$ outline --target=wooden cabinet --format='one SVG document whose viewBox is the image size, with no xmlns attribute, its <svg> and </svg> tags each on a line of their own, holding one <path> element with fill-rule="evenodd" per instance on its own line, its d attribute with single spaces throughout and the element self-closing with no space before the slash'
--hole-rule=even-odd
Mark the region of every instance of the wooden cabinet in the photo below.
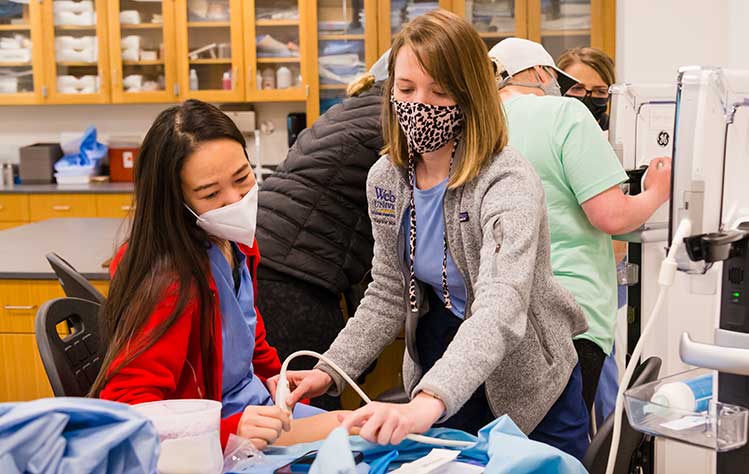
<svg viewBox="0 0 749 474">
<path fill-rule="evenodd" d="M 48 300 L 65 296 L 58 280 L 0 280 L 0 402 L 23 401 L 52 396 L 52 391 L 36 345 L 34 322 L 38 309 Z M 105 295 L 108 293 L 109 281 L 92 281 L 93 286 Z M 64 337 L 65 327 L 59 328 L 60 336 Z"/>
<path fill-rule="evenodd" d="M 542 43 L 555 60 L 565 50 L 575 47 L 592 46 L 603 50 L 613 58 L 615 53 L 615 0 L 589 0 L 572 2 L 560 0 L 528 0 L 528 39 Z"/>
<path fill-rule="evenodd" d="M 133 195 L 129 194 L 100 194 L 95 196 L 97 217 L 117 218 L 125 218 L 131 215 L 134 210 Z"/>
<path fill-rule="evenodd" d="M 25 3 L 19 2 L 5 2 L 6 16 L 0 20 L 0 39 L 16 42 L 15 53 L 3 52 L 0 57 L 0 104 L 32 104 L 41 102 L 44 77 L 43 52 L 41 29 L 41 3 L 34 1 Z"/>
<path fill-rule="evenodd" d="M 30 220 L 33 222 L 54 218 L 77 217 L 97 217 L 97 208 L 94 195 L 88 194 L 35 194 L 29 196 L 30 208 Z"/>
<path fill-rule="evenodd" d="M 437 8 L 445 8 L 469 19 L 489 47 L 512 35 L 541 42 L 555 59 L 562 51 L 574 46 L 595 46 L 615 57 L 615 0 L 294 0 L 281 4 L 273 0 L 224 0 L 207 2 L 198 0 L 83 0 L 75 2 L 40 0 L 18 5 L 16 14 L 0 21 L 0 38 L 17 37 L 31 52 L 27 55 L 0 61 L 0 104 L 67 103 L 169 103 L 195 98 L 210 102 L 306 102 L 308 124 L 345 96 L 346 84 L 358 74 L 367 70 L 390 45 L 394 34 L 416 16 Z"/>
<path fill-rule="evenodd" d="M 47 0 L 42 3 L 43 54 L 45 74 L 45 85 L 43 91 L 44 102 L 62 104 L 110 103 L 110 72 L 107 27 L 107 0 L 86 0 L 79 2 L 58 2 Z"/>
<path fill-rule="evenodd" d="M 317 43 L 312 45 L 315 51 L 312 55 L 314 72 L 312 79 L 311 99 L 308 103 L 308 115 L 317 116 L 345 98 L 347 85 L 370 68 L 378 58 L 377 0 L 356 1 L 352 0 L 317 0 Z"/>
<path fill-rule="evenodd" d="M 112 73 L 111 89 L 113 103 L 126 103 L 171 102 L 178 99 L 176 44 L 174 17 L 174 1 L 108 0 L 110 61 Z"/>
<path fill-rule="evenodd" d="M 39 355 L 34 334 L 10 334 L 0 333 L 0 402 L 25 401 L 41 398 L 52 397 L 53 393 Z"/>
<path fill-rule="evenodd" d="M 0 194 L 0 222 L 25 222 L 29 220 L 29 200 L 28 195 L 20 194 Z"/>
<path fill-rule="evenodd" d="M 411 2 L 405 2 L 401 0 L 379 0 L 378 17 L 378 49 L 380 54 L 384 53 L 390 47 L 393 36 L 399 32 L 403 26 L 417 16 L 432 10 L 439 8 L 452 10 L 452 0 L 415 0 Z"/>
<path fill-rule="evenodd" d="M 175 14 L 179 95 L 180 99 L 194 98 L 210 102 L 221 102 L 242 101 L 245 97 L 245 89 L 243 47 L 243 0 L 228 0 L 224 2 L 200 2 L 193 0 L 175 0 Z"/>
<path fill-rule="evenodd" d="M 467 19 L 477 30 L 489 49 L 503 39 L 510 37 L 528 38 L 528 30 L 527 0 L 453 0 L 453 12 Z"/>
</svg>

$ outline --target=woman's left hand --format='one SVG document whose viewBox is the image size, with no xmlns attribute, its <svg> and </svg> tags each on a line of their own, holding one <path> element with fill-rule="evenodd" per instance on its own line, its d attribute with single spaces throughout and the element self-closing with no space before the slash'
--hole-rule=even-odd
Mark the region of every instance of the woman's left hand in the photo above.
<svg viewBox="0 0 749 474">
<path fill-rule="evenodd" d="M 351 432 L 352 428 L 361 428 L 359 435 L 367 441 L 384 445 L 390 444 L 395 445 L 399 444 L 408 434 L 425 432 L 441 417 L 445 410 L 445 406 L 441 400 L 422 392 L 407 404 L 400 404 L 372 402 L 348 415 L 338 417 L 342 422 L 342 426 Z"/>
</svg>

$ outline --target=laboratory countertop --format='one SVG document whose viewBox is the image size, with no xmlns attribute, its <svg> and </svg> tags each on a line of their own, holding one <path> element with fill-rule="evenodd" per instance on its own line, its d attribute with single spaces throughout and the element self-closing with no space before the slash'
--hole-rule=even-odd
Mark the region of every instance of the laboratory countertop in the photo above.
<svg viewBox="0 0 749 474">
<path fill-rule="evenodd" d="M 69 263 L 88 279 L 97 280 L 109 280 L 108 268 L 103 264 L 109 261 L 115 250 L 127 237 L 127 221 L 122 219 L 100 218 L 59 218 L 29 224 L 0 232 L 0 279 L 34 279 L 38 280 L 55 279 L 56 277 L 45 257 L 49 252 L 55 252 Z"/>
<path fill-rule="evenodd" d="M 55 184 L 24 184 L 16 185 L 12 188 L 0 188 L 0 194 L 100 194 L 111 194 L 134 193 L 134 183 L 110 183 L 67 184 L 63 185 Z"/>
</svg>

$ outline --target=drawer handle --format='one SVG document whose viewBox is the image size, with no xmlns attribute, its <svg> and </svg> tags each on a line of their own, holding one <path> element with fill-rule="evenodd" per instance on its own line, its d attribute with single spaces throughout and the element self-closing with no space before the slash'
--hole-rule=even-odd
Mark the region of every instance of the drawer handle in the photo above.
<svg viewBox="0 0 749 474">
<path fill-rule="evenodd" d="M 69 211 L 71 210 L 71 206 L 67 205 L 54 205 L 56 206 L 52 206 L 52 210 L 57 211 Z"/>
<path fill-rule="evenodd" d="M 10 311 L 25 311 L 37 309 L 35 305 L 18 306 L 16 305 L 6 305 L 5 304 L 4 309 Z"/>
<path fill-rule="evenodd" d="M 135 206 L 133 205 L 124 205 L 119 208 L 123 211 L 131 211 L 135 210 Z"/>
</svg>

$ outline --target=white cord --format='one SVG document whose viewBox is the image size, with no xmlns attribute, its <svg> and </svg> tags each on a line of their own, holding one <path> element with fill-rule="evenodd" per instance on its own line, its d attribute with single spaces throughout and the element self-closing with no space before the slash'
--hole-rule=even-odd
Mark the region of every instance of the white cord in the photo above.
<svg viewBox="0 0 749 474">
<path fill-rule="evenodd" d="M 286 403 L 287 398 L 290 392 L 287 378 L 286 377 L 287 369 L 290 361 L 300 356 L 309 356 L 314 357 L 322 361 L 328 365 L 339 374 L 352 387 L 366 404 L 373 402 L 366 394 L 340 367 L 324 356 L 313 351 L 302 350 L 293 353 L 285 359 L 281 369 L 278 384 L 276 391 L 276 405 L 283 409 L 288 410 Z M 415 434 L 410 434 L 405 437 L 412 441 L 425 444 L 438 446 L 463 448 L 473 446 L 475 442 L 441 439 Z"/>
<path fill-rule="evenodd" d="M 658 281 L 660 288 L 657 299 L 646 325 L 639 338 L 619 386 L 616 400 L 613 432 L 607 467 L 606 474 L 613 474 L 617 457 L 621 431 L 624 399 L 623 394 L 627 389 L 644 347 L 644 343 L 663 304 L 668 289 L 673 283 L 677 269 L 676 256 L 677 251 L 684 245 L 683 241 L 691 232 L 691 222 L 687 219 L 683 219 L 680 223 L 673 240 L 666 259 L 662 262 Z"/>
</svg>

